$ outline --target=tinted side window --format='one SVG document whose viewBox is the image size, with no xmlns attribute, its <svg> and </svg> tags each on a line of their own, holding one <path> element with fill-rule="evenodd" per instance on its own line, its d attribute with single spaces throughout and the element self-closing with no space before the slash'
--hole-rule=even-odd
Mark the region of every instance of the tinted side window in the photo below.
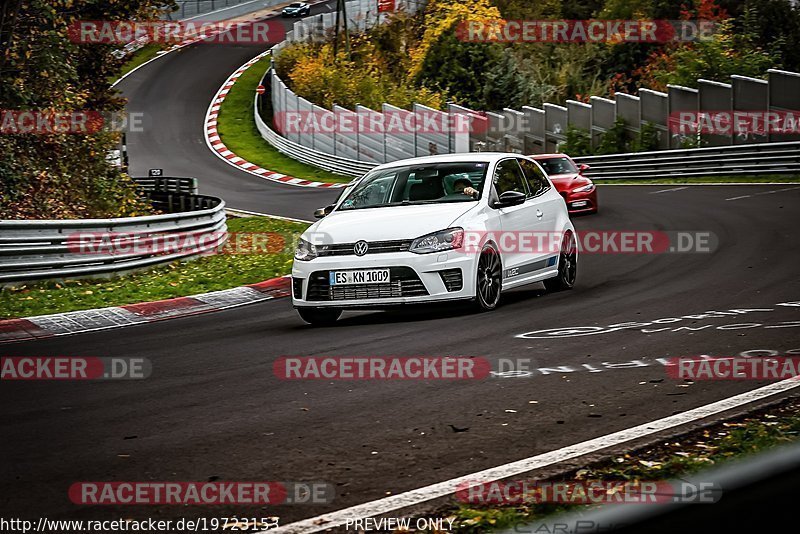
<svg viewBox="0 0 800 534">
<path fill-rule="evenodd" d="M 534 196 L 538 195 L 548 190 L 550 186 L 548 181 L 544 173 L 538 165 L 530 161 L 520 159 L 519 162 L 524 172 L 532 194 Z"/>
<path fill-rule="evenodd" d="M 495 172 L 495 186 L 498 196 L 508 191 L 515 191 L 527 194 L 527 190 L 525 185 L 525 181 L 521 170 L 515 159 L 506 159 L 499 163 Z"/>
</svg>

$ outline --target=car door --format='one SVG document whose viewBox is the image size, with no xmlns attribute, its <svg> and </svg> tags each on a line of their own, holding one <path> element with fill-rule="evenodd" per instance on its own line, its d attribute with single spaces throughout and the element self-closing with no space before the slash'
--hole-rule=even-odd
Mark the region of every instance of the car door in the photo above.
<svg viewBox="0 0 800 534">
<path fill-rule="evenodd" d="M 531 196 L 524 174 L 516 158 L 507 158 L 498 162 L 494 175 L 493 184 L 495 199 L 504 193 L 510 191 L 515 191 L 525 193 L 527 197 L 524 203 L 514 206 L 494 208 L 499 215 L 501 231 L 497 237 L 497 242 L 503 262 L 503 281 L 504 287 L 522 282 L 532 275 L 533 262 L 537 259 L 533 250 L 526 250 L 520 238 L 537 229 L 538 221 L 535 213 L 536 209 L 534 200 Z"/>
<path fill-rule="evenodd" d="M 555 189 L 542 168 L 537 162 L 522 158 L 518 158 L 536 206 L 536 214 L 538 222 L 538 230 L 546 232 L 552 237 L 548 239 L 547 248 L 544 252 L 543 256 L 555 265 L 557 255 L 561 244 L 560 228 L 561 220 L 559 216 L 565 209 L 564 199 Z"/>
</svg>

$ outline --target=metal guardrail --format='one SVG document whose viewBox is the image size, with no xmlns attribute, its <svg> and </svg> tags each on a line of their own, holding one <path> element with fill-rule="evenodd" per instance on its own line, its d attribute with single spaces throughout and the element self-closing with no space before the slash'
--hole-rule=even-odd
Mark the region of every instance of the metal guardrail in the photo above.
<svg viewBox="0 0 800 534">
<path fill-rule="evenodd" d="M 138 188 L 143 191 L 177 192 L 181 193 L 194 194 L 198 194 L 198 183 L 196 178 L 174 177 L 136 177 L 134 180 Z"/>
<path fill-rule="evenodd" d="M 589 164 L 592 168 L 584 174 L 591 178 L 617 180 L 681 177 L 725 176 L 732 175 L 751 176 L 781 174 L 800 174 L 800 142 L 764 143 L 723 147 L 669 150 L 596 156 L 576 157 L 575 162 Z M 258 94 L 255 103 L 255 119 L 257 128 L 264 139 L 281 152 L 298 161 L 347 176 L 361 176 L 379 164 L 344 158 L 317 151 L 289 140 L 269 128 L 258 113 Z"/>
<path fill-rule="evenodd" d="M 743 175 L 800 174 L 800 142 L 786 142 L 782 143 L 764 143 L 723 147 L 670 150 L 597 156 L 575 157 L 576 162 L 588 164 L 591 168 L 586 173 L 587 177 L 602 179 L 630 179 Z"/>
<path fill-rule="evenodd" d="M 378 164 L 358 161 L 313 150 L 283 137 L 268 126 L 261 117 L 259 110 L 259 99 L 260 95 L 256 95 L 254 103 L 254 112 L 256 127 L 263 138 L 280 152 L 300 162 L 315 166 L 327 171 L 355 177 L 361 176 Z"/>
<path fill-rule="evenodd" d="M 212 252 L 227 241 L 225 202 L 220 198 L 172 191 L 145 191 L 155 208 L 168 213 L 156 215 L 123 218 L 67 220 L 0 220 L 0 285 L 13 285 L 42 279 L 87 278 L 107 276 Z"/>
<path fill-rule="evenodd" d="M 524 106 L 521 111 L 505 109 L 501 112 L 478 112 L 450 104 L 446 113 L 415 104 L 412 111 L 404 111 L 385 104 L 377 112 L 357 105 L 355 111 L 320 108 L 295 94 L 269 69 L 260 83 L 270 93 L 255 97 L 256 123 L 263 138 L 283 153 L 302 162 L 345 175 L 357 176 L 376 166 L 378 161 L 392 161 L 429 153 L 494 150 L 530 154 L 557 152 L 570 125 L 591 133 L 593 146 L 597 144 L 598 136 L 613 127 L 617 118 L 625 119 L 627 135 L 638 134 L 644 125 L 656 126 L 661 151 L 575 158 L 592 166 L 588 176 L 606 179 L 625 179 L 741 175 L 800 174 L 800 143 L 797 136 L 771 134 L 767 136 L 726 136 L 690 133 L 669 135 L 677 113 L 685 112 L 692 116 L 719 108 L 719 102 L 726 102 L 732 110 L 746 110 L 753 99 L 763 102 L 763 109 L 773 112 L 796 108 L 800 74 L 770 69 L 766 81 L 733 75 L 731 85 L 700 79 L 700 90 L 673 86 L 665 94 L 642 88 L 639 97 L 618 93 L 616 100 L 592 97 L 592 105 L 567 100 L 567 107 L 544 104 L 542 110 Z M 337 144 L 336 136 L 323 131 L 279 133 L 268 128 L 261 117 L 268 98 L 271 114 L 319 114 L 320 119 L 329 119 L 330 115 L 359 113 L 380 124 L 387 111 L 396 114 L 415 114 L 418 107 L 427 115 L 468 116 L 474 125 L 467 136 L 412 133 L 404 136 L 385 133 L 383 139 L 362 139 L 361 133 L 354 135 L 355 145 Z M 271 48 L 273 56 L 288 43 L 314 37 L 316 30 L 332 25 L 330 16 L 320 15 L 297 22 L 285 40 Z M 716 146 L 693 149 L 668 149 L 688 139 Z M 360 6 L 360 0 L 351 0 L 351 4 Z M 750 138 L 761 142 L 746 144 Z"/>
</svg>

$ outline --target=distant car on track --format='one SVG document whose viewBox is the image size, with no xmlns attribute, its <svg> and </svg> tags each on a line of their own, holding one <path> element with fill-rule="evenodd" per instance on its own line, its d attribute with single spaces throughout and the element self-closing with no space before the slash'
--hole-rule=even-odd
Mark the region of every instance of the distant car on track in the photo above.
<svg viewBox="0 0 800 534">
<path fill-rule="evenodd" d="M 537 161 L 544 169 L 560 194 L 564 197 L 570 214 L 597 213 L 598 209 L 597 189 L 593 182 L 582 174 L 589 169 L 589 165 L 583 164 L 578 165 L 568 156 L 564 154 L 538 154 L 529 156 Z"/>
<path fill-rule="evenodd" d="M 300 17 L 309 15 L 311 10 L 311 5 L 307 3 L 301 2 L 294 2 L 284 8 L 280 14 L 284 17 Z"/>
<path fill-rule="evenodd" d="M 515 154 L 493 153 L 461 153 L 410 159 L 380 165 L 346 187 L 336 202 L 314 213 L 320 220 L 306 230 L 297 244 L 292 272 L 293 305 L 305 321 L 315 325 L 335 323 L 345 308 L 382 308 L 400 304 L 471 300 L 479 311 L 495 309 L 502 291 L 541 281 L 548 290 L 570 289 L 576 281 L 577 251 L 575 232 L 562 199 L 540 166 L 530 158 Z M 523 235 L 532 236 L 549 235 L 549 246 L 521 246 Z"/>
</svg>

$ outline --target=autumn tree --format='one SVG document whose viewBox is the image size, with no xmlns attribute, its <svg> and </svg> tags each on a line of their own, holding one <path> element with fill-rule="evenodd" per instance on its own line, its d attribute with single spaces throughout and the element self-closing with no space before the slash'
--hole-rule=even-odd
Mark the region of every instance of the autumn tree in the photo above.
<svg viewBox="0 0 800 534">
<path fill-rule="evenodd" d="M 4 2 L 0 14 L 0 111 L 34 110 L 38 112 L 64 114 L 87 111 L 108 114 L 124 110 L 124 102 L 108 81 L 117 77 L 124 60 L 113 55 L 118 45 L 77 43 L 70 40 L 70 29 L 79 21 L 124 21 L 154 19 L 160 14 L 165 2 L 161 0 L 11 0 Z M 91 134 L 26 134 L 0 133 L 0 218 L 79 218 L 135 215 L 149 208 L 139 200 L 129 177 L 106 161 L 107 153 L 118 145 L 120 133 L 105 129 Z"/>
</svg>

